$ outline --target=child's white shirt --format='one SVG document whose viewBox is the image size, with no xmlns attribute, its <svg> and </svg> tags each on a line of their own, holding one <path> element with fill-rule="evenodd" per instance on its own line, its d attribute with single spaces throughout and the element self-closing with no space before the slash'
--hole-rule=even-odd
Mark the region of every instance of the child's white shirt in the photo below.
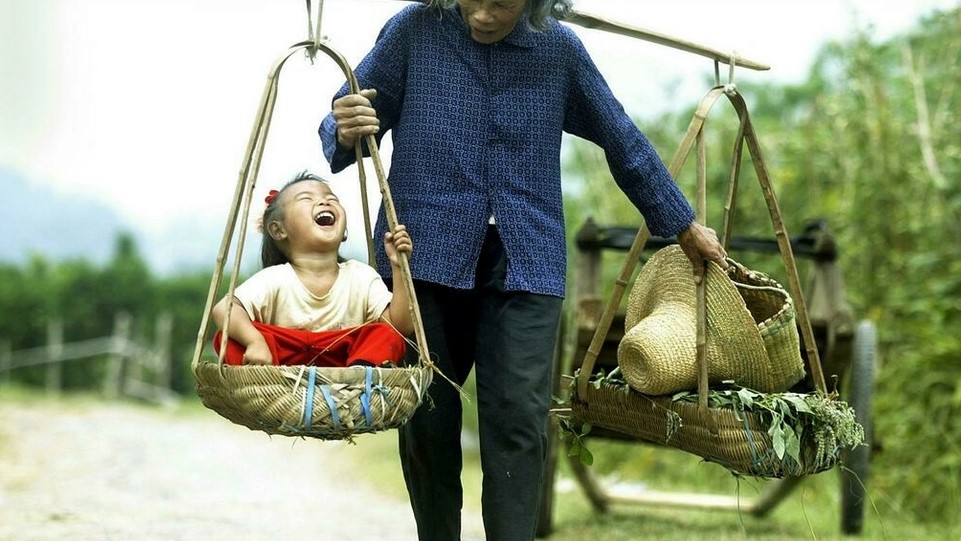
<svg viewBox="0 0 961 541">
<path fill-rule="evenodd" d="M 304 286 L 289 263 L 264 268 L 235 288 L 234 296 L 238 299 L 252 321 L 289 328 L 316 332 L 357 326 L 377 320 L 390 303 L 391 294 L 386 285 L 375 269 L 359 261 L 349 260 L 339 263 L 338 277 L 325 296 L 316 296 Z"/>
</svg>

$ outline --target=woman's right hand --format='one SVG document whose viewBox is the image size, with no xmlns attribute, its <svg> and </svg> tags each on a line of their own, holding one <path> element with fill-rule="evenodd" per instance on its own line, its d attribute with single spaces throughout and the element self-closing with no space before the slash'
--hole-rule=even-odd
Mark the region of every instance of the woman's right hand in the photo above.
<svg viewBox="0 0 961 541">
<path fill-rule="evenodd" d="M 358 139 L 367 135 L 375 135 L 379 130 L 379 121 L 376 112 L 371 103 L 375 98 L 377 93 L 375 89 L 364 89 L 358 94 L 348 94 L 334 101 L 332 113 L 337 126 L 337 136 L 338 146 L 343 149 L 349 149 L 353 147 Z"/>
</svg>

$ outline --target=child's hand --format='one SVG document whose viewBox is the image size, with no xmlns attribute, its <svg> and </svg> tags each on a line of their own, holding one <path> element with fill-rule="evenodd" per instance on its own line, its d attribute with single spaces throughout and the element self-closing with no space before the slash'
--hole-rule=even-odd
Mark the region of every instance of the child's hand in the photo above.
<svg viewBox="0 0 961 541">
<path fill-rule="evenodd" d="M 400 266 L 400 261 L 398 253 L 405 253 L 409 257 L 412 252 L 412 242 L 410 237 L 406 230 L 406 226 L 398 224 L 394 232 L 389 232 L 385 233 L 385 251 L 389 259 L 392 266 L 396 268 Z"/>
<path fill-rule="evenodd" d="M 244 354 L 243 361 L 245 365 L 271 365 L 273 360 L 271 352 L 266 342 L 263 340 L 249 344 Z"/>
</svg>

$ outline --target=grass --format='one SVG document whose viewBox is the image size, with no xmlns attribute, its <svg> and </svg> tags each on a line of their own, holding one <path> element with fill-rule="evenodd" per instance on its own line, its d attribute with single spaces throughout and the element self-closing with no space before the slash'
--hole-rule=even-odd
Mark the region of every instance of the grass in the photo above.
<svg viewBox="0 0 961 541">
<path fill-rule="evenodd" d="M 554 531 L 549 541 L 582 541 L 586 539 L 609 541 L 633 541 L 640 538 L 667 541 L 691 541 L 696 539 L 781 541 L 812 540 L 956 541 L 961 538 L 961 525 L 924 524 L 911 520 L 897 510 L 885 505 L 883 496 L 872 494 L 874 501 L 867 504 L 862 535 L 854 537 L 841 534 L 840 473 L 836 469 L 806 478 L 763 518 L 734 510 L 719 511 L 674 507 L 629 504 L 614 505 L 605 514 L 595 511 L 562 455 L 555 486 Z M 588 440 L 588 445 L 596 458 L 590 472 L 606 482 L 664 492 L 692 492 L 737 497 L 746 504 L 768 486 L 769 481 L 750 478 L 736 478 L 725 469 L 683 452 L 641 444 Z M 364 464 L 363 475 L 382 490 L 397 498 L 407 498 L 396 453 L 396 434 L 389 432 L 358 437 L 356 449 L 348 459 Z M 475 513 L 480 511 L 481 474 L 476 449 L 465 452 L 465 469 L 462 479 L 465 489 L 465 509 Z"/>
<path fill-rule="evenodd" d="M 565 457 L 560 456 L 557 482 L 555 486 L 554 532 L 549 541 L 581 541 L 585 540 L 622 541 L 645 539 L 668 541 L 717 540 L 756 540 L 765 541 L 814 540 L 955 541 L 961 538 L 961 522 L 947 525 L 918 523 L 887 504 L 883 494 L 872 494 L 874 508 L 869 504 L 866 510 L 864 531 L 860 537 L 845 537 L 840 532 L 840 472 L 833 470 L 808 477 L 764 518 L 734 511 L 709 511 L 668 507 L 625 505 L 612 506 L 605 514 L 595 511 L 574 477 Z M 605 482 L 665 492 L 696 492 L 738 497 L 746 503 L 766 487 L 767 481 L 748 478 L 735 478 L 723 468 L 683 452 L 634 443 L 621 443 L 594 439 L 587 442 L 596 460 L 590 471 Z M 346 451 L 346 459 L 357 464 L 355 470 L 368 484 L 399 500 L 407 499 L 397 453 L 396 432 L 390 431 L 357 437 L 355 445 Z M 462 481 L 465 488 L 465 508 L 471 513 L 480 513 L 481 476 L 477 449 L 468 444 Z M 52 399 L 42 393 L 6 386 L 0 389 L 0 400 L 25 403 L 48 402 Z M 57 403 L 80 407 L 102 401 L 100 396 L 66 393 L 56 398 Z M 187 400 L 168 414 L 175 418 L 210 414 L 196 401 Z M 465 414 L 465 427 L 474 428 L 473 411 L 469 406 Z M 117 402 L 126 407 L 152 407 L 141 403 Z"/>
<path fill-rule="evenodd" d="M 840 533 L 840 480 L 838 471 L 834 470 L 806 478 L 766 516 L 760 517 L 735 510 L 712 511 L 686 508 L 627 505 L 616 506 L 603 514 L 593 511 L 579 484 L 571 480 L 570 468 L 562 464 L 559 482 L 556 486 L 556 532 L 551 541 L 571 541 L 591 536 L 608 541 L 636 539 L 640 533 L 646 538 L 669 541 L 698 539 L 731 540 L 751 539 L 777 541 L 809 539 L 838 540 L 847 538 Z M 602 479 L 641 482 L 645 488 L 658 491 L 708 493 L 738 498 L 745 506 L 769 485 L 770 481 L 747 478 L 736 478 L 719 466 L 702 462 L 699 458 L 682 452 L 637 444 L 598 443 L 591 443 L 597 460 L 591 470 Z M 910 523 L 892 510 L 876 511 L 870 507 L 865 514 L 865 529 L 858 539 L 905 540 L 957 540 L 959 532 L 936 526 Z M 605 465 L 605 459 L 622 456 L 625 449 L 633 449 L 634 457 L 621 468 Z"/>
</svg>

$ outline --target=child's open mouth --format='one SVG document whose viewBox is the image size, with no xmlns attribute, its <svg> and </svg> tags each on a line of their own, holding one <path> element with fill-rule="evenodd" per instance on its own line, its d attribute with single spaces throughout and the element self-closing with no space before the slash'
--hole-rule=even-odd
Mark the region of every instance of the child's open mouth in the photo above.
<svg viewBox="0 0 961 541">
<path fill-rule="evenodd" d="M 335 224 L 335 217 L 332 211 L 322 211 L 316 215 L 315 220 L 316 223 L 321 226 L 329 226 Z"/>
</svg>

